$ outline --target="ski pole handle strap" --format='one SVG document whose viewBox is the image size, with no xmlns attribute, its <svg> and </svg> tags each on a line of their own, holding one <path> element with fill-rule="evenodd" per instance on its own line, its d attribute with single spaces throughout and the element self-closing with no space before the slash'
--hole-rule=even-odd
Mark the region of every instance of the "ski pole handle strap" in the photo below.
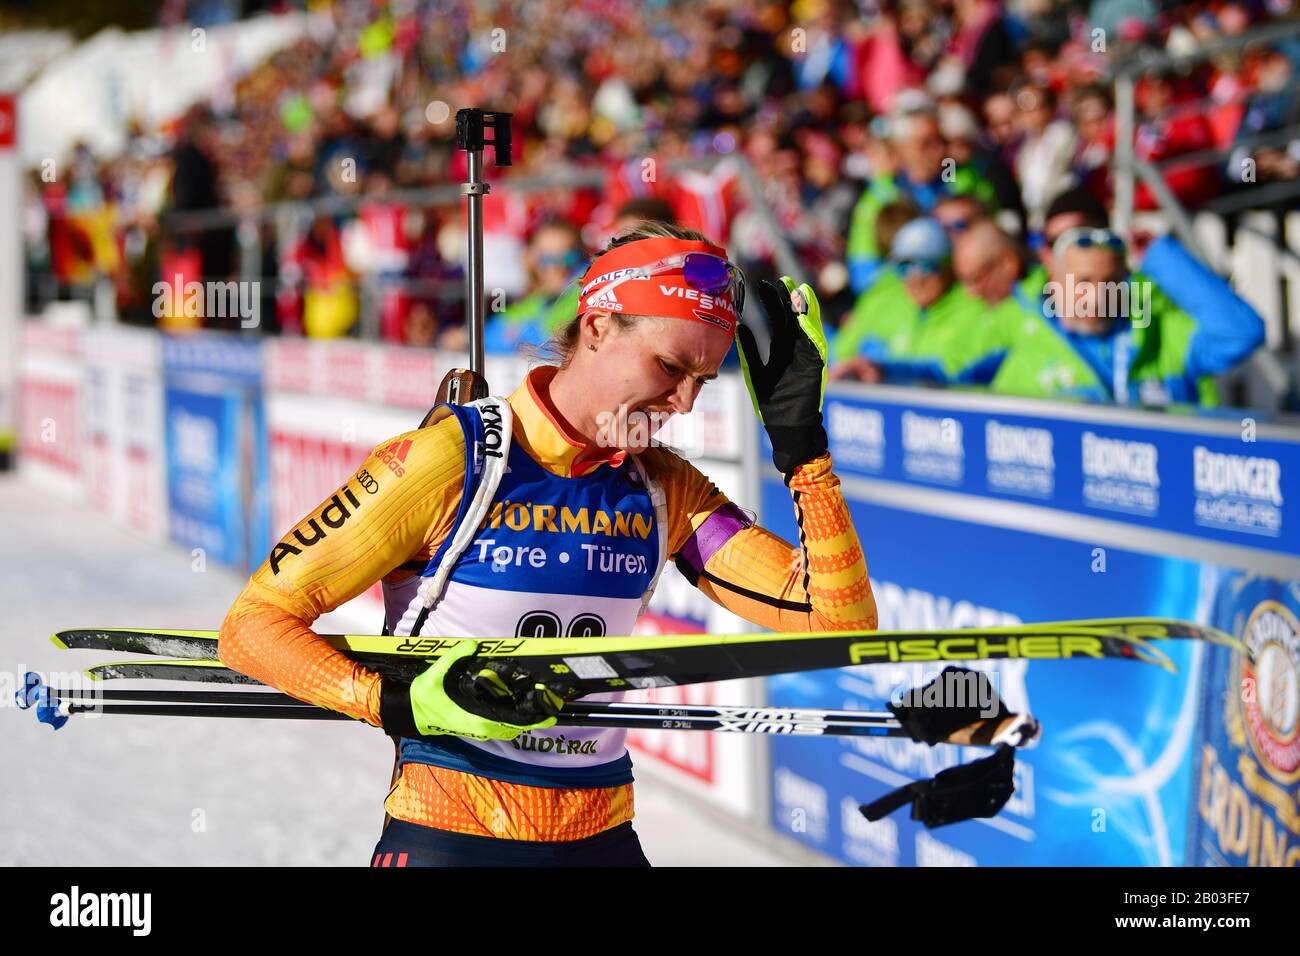
<svg viewBox="0 0 1300 956">
<path fill-rule="evenodd" d="M 522 686 L 528 674 L 510 675 L 515 680 L 507 680 L 489 667 L 475 666 L 473 678 L 465 685 L 468 663 L 461 662 L 474 656 L 478 645 L 473 641 L 460 641 L 409 683 L 385 681 L 381 686 L 381 718 L 387 731 L 407 736 L 452 735 L 481 740 L 512 739 L 525 731 L 550 727 L 556 723 L 555 716 L 545 716 L 545 712 L 558 713 L 562 700 L 530 680 Z"/>
<path fill-rule="evenodd" d="M 972 819 L 993 817 L 1002 809 L 1014 791 L 1014 752 L 1010 746 L 1002 744 L 994 754 L 971 763 L 946 769 L 932 778 L 911 783 L 860 807 L 860 812 L 870 821 L 874 822 L 910 803 L 912 820 L 921 820 L 928 829 Z"/>
<path fill-rule="evenodd" d="M 958 666 L 948 666 L 926 686 L 908 691 L 899 702 L 889 702 L 887 706 L 913 740 L 933 746 L 948 739 L 956 732 L 982 720 L 999 720 L 1010 713 L 985 673 Z"/>
<path fill-rule="evenodd" d="M 869 822 L 876 822 L 903 806 L 913 803 L 925 790 L 928 785 L 929 781 L 919 781 L 895 790 L 868 804 L 860 806 L 860 811 Z"/>
<path fill-rule="evenodd" d="M 411 682 L 393 677 L 384 677 L 381 682 L 380 712 L 382 727 L 388 734 L 403 737 L 421 736 L 415 723 L 410 696 Z"/>
</svg>

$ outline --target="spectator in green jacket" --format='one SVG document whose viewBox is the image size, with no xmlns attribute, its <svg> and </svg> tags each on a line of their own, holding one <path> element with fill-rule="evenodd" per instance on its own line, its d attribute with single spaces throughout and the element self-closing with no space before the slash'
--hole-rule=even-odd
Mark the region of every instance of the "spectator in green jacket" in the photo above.
<svg viewBox="0 0 1300 956">
<path fill-rule="evenodd" d="M 1037 260 L 1026 272 L 1020 288 L 1029 300 L 1038 299 L 1053 267 L 1053 246 L 1067 230 L 1080 227 L 1105 228 L 1109 225 L 1109 215 L 1104 205 L 1091 193 L 1081 187 L 1075 187 L 1057 195 L 1047 207 L 1041 237 L 1038 241 L 1036 251 Z"/>
<path fill-rule="evenodd" d="M 888 156 L 893 168 L 878 170 L 868 181 L 851 217 L 846 252 L 851 286 L 856 294 L 867 290 L 881 272 L 882 252 L 876 244 L 874 223 L 882 207 L 901 198 L 911 200 L 925 213 L 930 213 L 942 198 L 954 195 L 974 195 L 988 210 L 997 208 L 993 186 L 971 166 L 959 164 L 948 155 L 935 113 L 928 107 L 901 111 L 890 119 L 888 126 Z"/>
<path fill-rule="evenodd" d="M 1000 228 L 991 220 L 985 219 L 976 222 L 963 230 L 954 242 L 954 268 L 958 280 L 990 306 L 997 306 L 1012 296 L 1024 269 L 1025 255 L 1019 243 Z"/>
<path fill-rule="evenodd" d="M 986 305 L 954 280 L 950 243 L 944 230 L 934 219 L 920 218 L 907 223 L 895 236 L 888 256 L 889 268 L 872 287 L 858 298 L 853 312 L 833 342 L 831 378 L 867 381 L 918 382 L 933 384 L 987 383 L 994 370 L 990 355 L 1000 359 L 994 329 L 985 319 Z"/>
<path fill-rule="evenodd" d="M 1248 357 L 1264 340 L 1263 322 L 1249 309 L 1200 309 L 1196 318 L 1180 308 L 1145 275 L 1127 270 L 1125 242 L 1111 230 L 1079 225 L 1059 235 L 1051 251 L 1052 271 L 1037 297 L 1027 302 L 1023 292 L 1011 298 L 1017 306 L 994 317 L 1006 352 L 991 387 L 1002 394 L 1156 406 L 1174 403 L 1218 405 L 1217 377 Z M 1194 270 L 1182 273 L 1208 296 L 1214 296 L 1213 282 Z"/>
<path fill-rule="evenodd" d="M 575 280 L 581 273 L 586 260 L 579 230 L 566 220 L 554 220 L 535 230 L 525 255 L 532 291 L 523 299 L 510 305 L 503 311 L 489 311 L 485 331 L 485 350 L 492 354 L 512 353 L 528 346 L 540 346 L 549 339 L 553 331 L 574 317 L 580 292 Z M 489 308 L 493 304 L 489 295 Z"/>
</svg>

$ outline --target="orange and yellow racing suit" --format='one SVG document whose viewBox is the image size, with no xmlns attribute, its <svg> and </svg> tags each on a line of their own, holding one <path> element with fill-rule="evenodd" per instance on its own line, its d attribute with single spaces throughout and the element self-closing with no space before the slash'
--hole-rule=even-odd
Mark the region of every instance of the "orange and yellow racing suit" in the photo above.
<svg viewBox="0 0 1300 956">
<path fill-rule="evenodd" d="M 623 451 L 591 445 L 573 433 L 548 400 L 554 367 L 535 368 L 507 401 L 513 416 L 508 469 L 476 536 L 457 563 L 444 599 L 409 628 L 413 596 L 462 516 L 472 452 L 455 414 L 381 444 L 337 493 L 295 525 L 253 575 L 222 624 L 218 653 L 224 664 L 300 699 L 379 726 L 382 677 L 329 646 L 310 629 L 314 620 L 383 580 L 388 601 L 389 632 L 468 637 L 524 633 L 629 633 L 645 591 L 666 557 L 709 598 L 755 625 L 779 631 L 874 629 L 878 619 L 864 557 L 828 453 L 797 468 L 788 481 L 801 536 L 798 548 L 756 525 L 695 467 L 663 447 L 640 454 L 638 469 Z M 622 730 L 558 727 L 509 742 L 441 738 L 401 739 L 399 767 L 384 806 L 390 817 L 443 831 L 514 840 L 556 842 L 582 840 L 623 824 L 633 817 L 631 774 Z M 661 508 L 651 507 L 646 481 L 662 489 Z"/>
</svg>

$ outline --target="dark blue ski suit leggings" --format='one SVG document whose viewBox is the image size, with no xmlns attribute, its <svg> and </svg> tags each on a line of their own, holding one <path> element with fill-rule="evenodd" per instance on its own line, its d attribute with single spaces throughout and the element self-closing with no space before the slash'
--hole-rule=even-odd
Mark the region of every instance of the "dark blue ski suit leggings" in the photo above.
<svg viewBox="0 0 1300 956">
<path fill-rule="evenodd" d="M 391 818 L 376 846 L 372 858 L 371 867 L 495 866 L 626 867 L 650 867 L 630 821 L 589 838 L 563 842 L 543 842 L 502 839 L 445 831 Z"/>
</svg>

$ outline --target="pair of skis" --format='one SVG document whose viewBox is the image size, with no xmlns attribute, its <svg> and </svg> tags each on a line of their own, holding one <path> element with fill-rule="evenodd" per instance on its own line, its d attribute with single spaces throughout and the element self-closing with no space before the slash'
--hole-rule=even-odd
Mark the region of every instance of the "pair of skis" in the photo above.
<svg viewBox="0 0 1300 956">
<path fill-rule="evenodd" d="M 1176 670 L 1160 643 L 1171 640 L 1201 640 L 1245 650 L 1238 641 L 1215 629 L 1167 619 L 1132 618 L 1063 622 L 935 632 L 815 632 L 787 634 L 693 635 L 575 638 L 520 638 L 476 640 L 476 655 L 461 662 L 461 677 L 487 662 L 505 660 L 563 696 L 562 726 L 671 729 L 809 736 L 872 735 L 918 737 L 892 705 L 890 713 L 729 706 L 582 702 L 584 695 L 870 664 L 1013 659 L 1046 660 L 1127 659 Z M 61 726 L 69 714 L 92 710 L 101 713 L 306 719 L 347 719 L 343 716 L 278 693 L 259 691 L 78 691 L 46 686 L 35 676 L 19 695 L 21 704 L 36 707 L 42 720 Z M 211 631 L 80 629 L 57 632 L 52 638 L 57 647 L 153 655 L 158 659 L 122 661 L 92 666 L 87 672 L 95 680 L 141 678 L 252 685 L 259 682 L 226 668 L 217 659 L 217 633 Z M 456 639 L 392 636 L 322 635 L 328 644 L 380 673 L 410 679 L 458 643 Z M 1003 713 L 949 729 L 937 742 L 989 746 L 1030 744 L 1040 730 L 1032 716 Z"/>
</svg>

